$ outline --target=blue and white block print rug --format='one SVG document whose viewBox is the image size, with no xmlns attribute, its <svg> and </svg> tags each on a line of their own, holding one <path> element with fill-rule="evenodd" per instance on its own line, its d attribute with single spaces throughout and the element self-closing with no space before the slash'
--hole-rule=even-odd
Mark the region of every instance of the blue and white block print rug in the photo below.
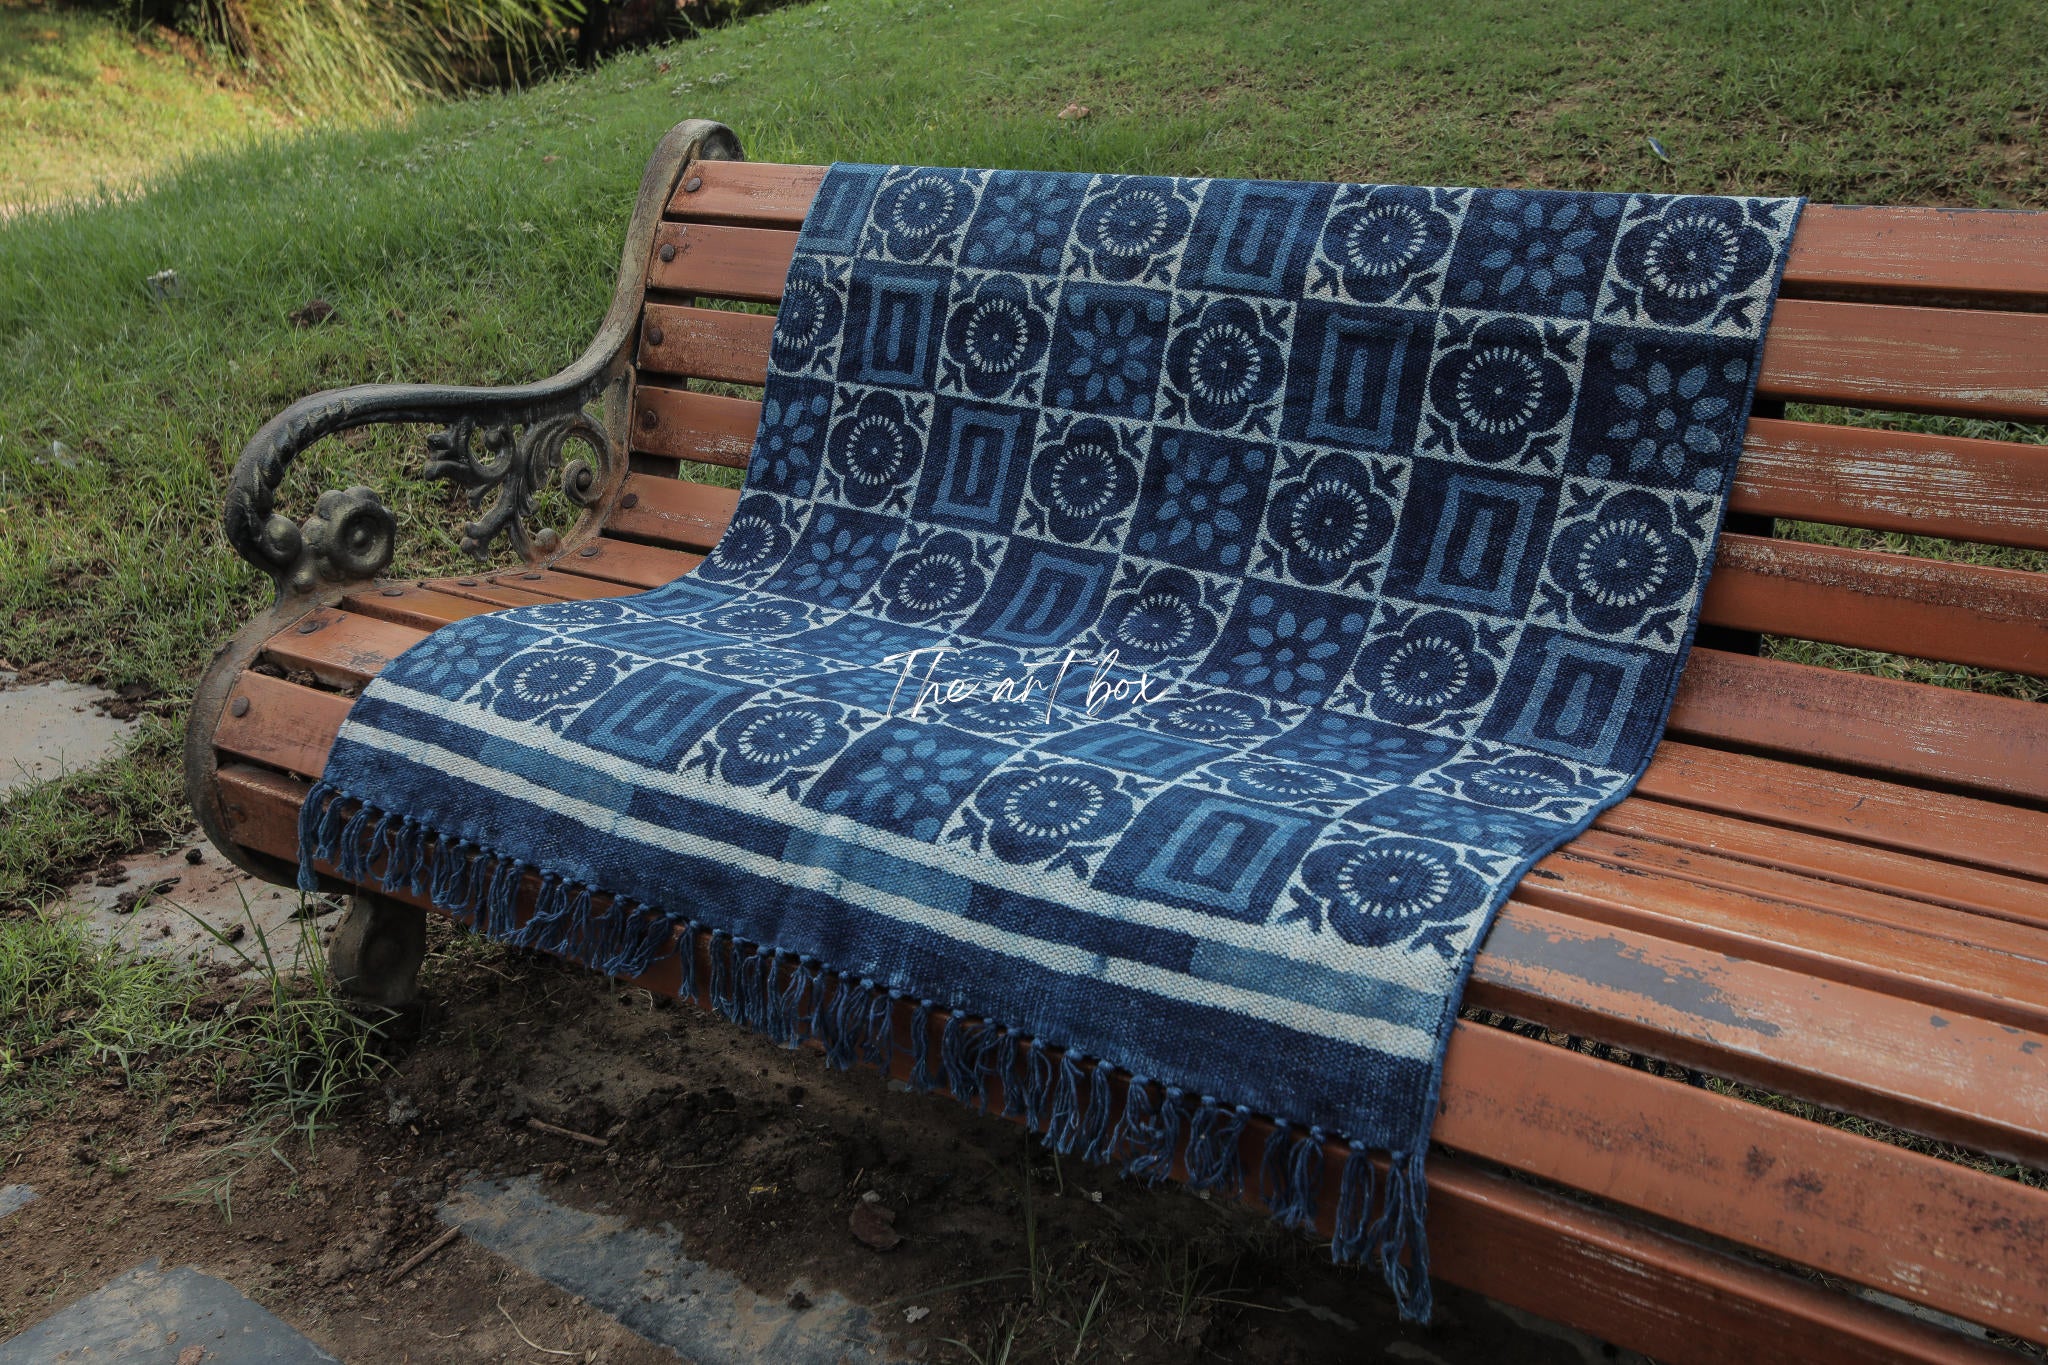
<svg viewBox="0 0 2048 1365">
<path fill-rule="evenodd" d="M 1336 1180 L 1335 1254 L 1380 1263 L 1409 1313 L 1429 1311 L 1422 1170 L 1446 1042 L 1479 940 L 1520 875 L 1632 787 L 1657 743 L 1694 630 L 1798 201 L 1261 182 L 834 165 L 804 224 L 775 331 L 760 428 L 735 519 L 700 569 L 644 595 L 503 611 L 441 628 L 397 660 L 357 700 L 304 817 L 302 860 L 426 896 L 484 932 L 630 974 L 709 935 L 719 1008 L 783 1041 L 818 1036 L 836 1064 L 911 1056 L 918 1082 L 986 1101 L 990 1079 L 1056 1148 L 1161 1176 L 1180 1151 L 1197 1186 L 1259 1190 L 1285 1222 L 1312 1226 L 1328 1138 L 1350 1143 Z M 1252 1114 L 1277 1121 L 1263 1161 L 1241 1137 Z M 522 877 L 542 888 L 530 918 L 515 905 Z"/>
</svg>

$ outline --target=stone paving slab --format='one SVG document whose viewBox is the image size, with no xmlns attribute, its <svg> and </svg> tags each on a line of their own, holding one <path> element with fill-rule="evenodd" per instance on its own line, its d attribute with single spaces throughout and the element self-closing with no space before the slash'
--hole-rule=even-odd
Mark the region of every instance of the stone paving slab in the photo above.
<svg viewBox="0 0 2048 1365">
<path fill-rule="evenodd" d="M 165 1271 L 153 1260 L 119 1276 L 98 1290 L 0 1346 L 0 1365 L 80 1365 L 85 1362 L 131 1365 L 339 1365 L 335 1358 L 225 1282 L 186 1267 Z"/>
<path fill-rule="evenodd" d="M 124 860 L 116 872 L 71 888 L 60 908 L 84 912 L 103 938 L 150 953 L 172 952 L 236 968 L 264 964 L 265 946 L 280 972 L 293 972 L 306 953 L 306 925 L 297 916 L 301 906 L 300 894 L 248 876 L 196 834 L 160 852 L 140 854 Z M 332 898 L 314 897 L 306 903 L 318 936 L 333 926 L 341 904 Z M 191 850 L 197 848 L 200 862 L 191 862 Z M 224 943 L 207 925 L 230 940 Z"/>
<path fill-rule="evenodd" d="M 92 705 L 94 701 L 111 699 L 111 694 L 93 687 L 62 681 L 7 687 L 13 675 L 0 673 L 0 797 L 35 783 L 92 766 L 119 751 L 133 731 L 134 722 L 113 719 Z"/>
<path fill-rule="evenodd" d="M 688 1256 L 679 1237 L 632 1228 L 619 1218 L 563 1206 L 548 1199 L 533 1176 L 507 1180 L 470 1179 L 444 1205 L 439 1216 L 489 1251 L 581 1298 L 644 1338 L 669 1347 L 695 1365 L 841 1365 L 881 1365 L 890 1358 L 869 1310 L 835 1291 L 817 1291 L 799 1280 L 774 1299 L 757 1293 L 730 1274 Z"/>
</svg>

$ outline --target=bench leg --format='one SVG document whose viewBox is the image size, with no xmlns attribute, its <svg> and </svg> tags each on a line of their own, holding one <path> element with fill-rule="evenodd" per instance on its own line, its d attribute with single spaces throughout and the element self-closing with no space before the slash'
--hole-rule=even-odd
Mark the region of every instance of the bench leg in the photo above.
<svg viewBox="0 0 2048 1365">
<path fill-rule="evenodd" d="M 338 989 L 345 994 L 388 1009 L 400 1009 L 414 1002 L 418 993 L 417 977 L 425 952 L 425 910 L 358 890 L 330 940 L 327 952 L 328 968 Z"/>
</svg>

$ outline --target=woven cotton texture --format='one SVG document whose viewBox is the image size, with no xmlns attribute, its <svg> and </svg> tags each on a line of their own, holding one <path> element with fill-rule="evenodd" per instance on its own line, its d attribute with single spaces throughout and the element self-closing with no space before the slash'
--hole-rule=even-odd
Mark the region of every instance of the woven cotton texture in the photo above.
<svg viewBox="0 0 2048 1365">
<path fill-rule="evenodd" d="M 358 880 L 413 888 L 486 932 L 629 974 L 710 934 L 718 1007 L 782 1041 L 819 1036 L 836 1064 L 911 1055 L 919 1082 L 985 1101 L 990 1079 L 1056 1147 L 1159 1177 L 1180 1149 L 1198 1186 L 1259 1189 L 1284 1221 L 1307 1227 L 1324 1184 L 1324 1139 L 1344 1140 L 1334 1252 L 1382 1264 L 1407 1313 L 1428 1314 L 1422 1171 L 1445 1045 L 1478 942 L 1519 876 L 1634 785 L 1660 735 L 1696 620 L 1798 201 L 1167 179 L 835 165 L 804 224 L 775 331 L 760 430 L 733 523 L 699 570 L 651 593 L 504 611 L 440 628 L 384 671 L 355 703 L 305 817 L 301 851 Z M 1261 1162 L 1241 1136 L 1252 1113 L 1279 1121 Z M 540 880 L 537 912 L 522 924 L 514 902 L 523 876 Z M 1113 1104 L 1106 1067 L 1134 1075 L 1128 1104 Z M 937 1044 L 924 1025 L 937 1005 L 954 1012 Z"/>
</svg>

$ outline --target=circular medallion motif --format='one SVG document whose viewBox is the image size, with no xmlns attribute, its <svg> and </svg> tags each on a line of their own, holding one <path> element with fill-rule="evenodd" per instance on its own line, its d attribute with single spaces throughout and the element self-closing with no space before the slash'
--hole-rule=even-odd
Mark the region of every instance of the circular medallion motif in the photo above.
<svg viewBox="0 0 2048 1365">
<path fill-rule="evenodd" d="M 1374 716 L 1399 724 L 1410 725 L 1432 722 L 1448 712 L 1475 704 L 1491 694 L 1498 676 L 1492 663 L 1479 651 L 1471 623 L 1450 612 L 1429 612 L 1416 619 L 1405 630 L 1369 641 L 1360 655 L 1355 677 L 1368 695 Z"/>
<path fill-rule="evenodd" d="M 1367 842 L 1329 844 L 1315 850 L 1303 864 L 1303 881 L 1323 903 L 1329 926 L 1343 939 L 1358 946 L 1379 947 L 1406 940 L 1426 924 L 1452 921 L 1479 908 L 1470 902 L 1477 880 L 1457 864 L 1453 850 L 1426 840 L 1388 836 Z"/>
<path fill-rule="evenodd" d="M 1006 861 L 1019 864 L 1041 862 L 1072 845 L 1093 842 L 1107 837 L 1127 824 L 1134 810 L 1130 799 L 1117 791 L 1113 774 L 1081 764 L 1060 764 L 1046 768 L 998 774 L 976 797 L 976 808 L 988 822 L 990 849 Z"/>
</svg>

